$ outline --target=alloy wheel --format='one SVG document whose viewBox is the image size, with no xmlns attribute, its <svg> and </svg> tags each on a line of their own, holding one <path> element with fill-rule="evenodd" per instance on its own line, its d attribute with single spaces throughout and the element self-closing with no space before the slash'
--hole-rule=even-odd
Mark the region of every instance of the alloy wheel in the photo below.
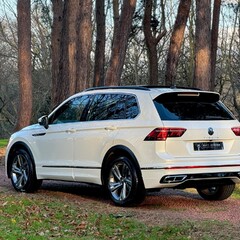
<svg viewBox="0 0 240 240">
<path fill-rule="evenodd" d="M 24 189 L 24 188 L 27 183 L 29 176 L 29 167 L 28 162 L 25 156 L 21 154 L 19 154 L 15 156 L 15 157 L 12 164 L 12 170 L 11 175 L 12 181 L 16 188 L 20 190 Z"/>
<path fill-rule="evenodd" d="M 128 198 L 129 194 L 131 193 L 132 187 L 133 176 L 131 171 L 128 165 L 124 162 L 117 162 L 119 163 L 115 163 L 110 170 L 108 187 L 111 194 L 114 199 L 118 201 L 123 201 Z"/>
</svg>

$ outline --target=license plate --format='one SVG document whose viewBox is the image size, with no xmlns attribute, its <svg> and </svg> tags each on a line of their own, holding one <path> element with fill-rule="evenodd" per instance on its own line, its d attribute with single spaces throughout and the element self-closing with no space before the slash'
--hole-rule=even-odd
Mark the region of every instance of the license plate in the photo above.
<svg viewBox="0 0 240 240">
<path fill-rule="evenodd" d="M 201 151 L 216 150 L 222 150 L 224 149 L 223 142 L 196 142 L 198 143 L 194 143 L 194 151 Z"/>
</svg>

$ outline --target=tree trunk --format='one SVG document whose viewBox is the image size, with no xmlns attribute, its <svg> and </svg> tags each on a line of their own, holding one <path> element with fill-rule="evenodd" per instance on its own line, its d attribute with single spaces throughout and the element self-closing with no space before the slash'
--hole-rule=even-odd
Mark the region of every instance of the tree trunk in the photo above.
<svg viewBox="0 0 240 240">
<path fill-rule="evenodd" d="M 19 81 L 19 90 L 20 94 L 19 98 L 18 117 L 16 127 L 16 131 L 30 124 L 31 120 L 32 112 L 32 87 L 31 64 L 31 20 L 30 11 L 31 7 L 30 4 L 30 0 L 18 0 L 17 4 L 18 24 L 18 59 Z"/>
<path fill-rule="evenodd" d="M 77 52 L 77 66 L 76 87 L 76 92 L 81 91 L 89 87 L 90 83 L 90 73 L 91 67 L 90 56 L 92 44 L 92 0 L 82 0 L 80 1 L 79 2 L 79 13 L 76 28 L 78 32 L 77 37 L 78 35 Z"/>
<path fill-rule="evenodd" d="M 160 40 L 164 37 L 166 33 L 165 22 L 165 14 L 163 1 L 161 0 L 162 18 L 162 30 L 156 37 L 156 32 L 152 30 L 152 25 L 151 27 L 152 21 L 152 16 L 153 0 L 145 0 L 145 10 L 143 22 L 143 26 L 145 39 L 148 53 L 149 67 L 149 84 L 152 85 L 158 85 L 158 63 L 157 50 L 157 46 Z"/>
<path fill-rule="evenodd" d="M 58 92 L 57 85 L 59 73 L 59 69 L 60 53 L 62 26 L 63 18 L 63 0 L 52 0 L 53 20 L 52 29 L 51 40 L 52 60 L 52 107 L 56 106 L 58 102 L 57 99 Z"/>
<path fill-rule="evenodd" d="M 61 37 L 60 50 L 59 67 L 58 78 L 55 90 L 55 102 L 58 104 L 71 95 L 88 87 L 89 81 L 90 68 L 91 66 L 90 62 L 90 58 L 92 35 L 92 24 L 91 20 L 92 12 L 92 0 L 86 0 L 82 1 L 76 0 L 72 0 L 70 1 L 64 1 L 63 16 Z"/>
<path fill-rule="evenodd" d="M 58 76 L 56 87 L 56 104 L 59 104 L 65 99 L 69 96 L 69 88 L 68 84 L 69 80 L 69 65 L 68 52 L 69 32 L 69 27 L 68 29 L 69 21 L 69 7 L 70 1 L 64 1 L 63 13 L 62 30 L 61 34 L 60 51 L 59 67 Z"/>
<path fill-rule="evenodd" d="M 114 36 L 117 34 L 117 30 L 119 29 L 120 20 L 119 9 L 119 0 L 112 0 L 113 8 L 113 12 L 114 28 L 113 39 L 117 37 Z"/>
<path fill-rule="evenodd" d="M 178 11 L 174 27 L 170 41 L 170 45 L 167 58 L 166 75 L 165 83 L 169 86 L 175 85 L 175 80 L 177 69 L 178 62 L 180 55 L 181 48 L 184 38 L 184 34 L 188 17 L 189 15 L 191 4 L 191 0 L 181 0 L 179 4 Z"/>
<path fill-rule="evenodd" d="M 72 95 L 76 93 L 77 81 L 77 72 L 79 67 L 79 63 L 77 62 L 78 46 L 81 44 L 78 39 L 78 29 L 77 31 L 78 26 L 78 22 L 80 11 L 79 0 L 70 0 L 69 3 L 68 24 L 68 51 L 67 53 L 68 63 L 69 91 L 69 95 Z"/>
<path fill-rule="evenodd" d="M 107 70 L 105 82 L 106 82 L 106 85 L 119 85 L 120 83 L 121 76 L 125 59 L 128 42 L 129 35 L 131 30 L 133 14 L 134 14 L 136 6 L 136 0 L 124 0 L 123 3 L 119 20 L 117 23 L 115 18 L 114 32 L 112 48 L 110 63 Z"/>
<path fill-rule="evenodd" d="M 195 44 L 195 63 L 194 82 L 194 86 L 201 89 L 206 90 L 210 90 L 211 67 L 211 33 L 210 29 L 211 21 L 211 0 L 196 0 L 196 21 Z"/>
<path fill-rule="evenodd" d="M 187 74 L 187 82 L 188 86 L 192 87 L 193 86 L 194 72 L 195 61 L 194 57 L 195 53 L 195 36 L 194 32 L 195 28 L 195 21 L 194 4 L 192 4 L 189 17 L 189 37 L 188 41 L 189 43 L 189 56 L 188 69 L 189 74 Z"/>
<path fill-rule="evenodd" d="M 105 0 L 97 0 L 96 3 L 95 7 L 96 17 L 96 37 L 95 56 L 94 75 L 94 79 L 93 86 L 103 86 L 104 84 L 104 75 L 105 55 L 105 38 L 106 33 L 105 26 L 105 17 L 104 8 Z"/>
<path fill-rule="evenodd" d="M 76 72 L 77 66 L 76 59 L 78 39 L 77 36 L 77 21 L 79 10 L 79 0 L 72 0 L 70 1 L 65 1 L 64 5 L 63 14 L 63 18 L 61 38 L 60 49 L 60 53 L 59 68 L 57 85 L 56 92 L 57 90 L 56 98 L 56 102 L 59 104 L 64 100 L 71 95 L 75 93 L 76 89 Z"/>
<path fill-rule="evenodd" d="M 216 63 L 216 59 L 218 42 L 218 38 L 219 20 L 220 14 L 221 0 L 214 0 L 213 18 L 212 23 L 211 42 L 211 82 L 210 89 L 213 90 L 215 89 L 215 77 Z"/>
</svg>

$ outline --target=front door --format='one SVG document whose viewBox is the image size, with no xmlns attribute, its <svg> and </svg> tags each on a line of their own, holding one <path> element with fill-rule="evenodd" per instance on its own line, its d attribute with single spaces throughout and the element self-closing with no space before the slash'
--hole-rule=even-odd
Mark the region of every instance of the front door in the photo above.
<svg viewBox="0 0 240 240">
<path fill-rule="evenodd" d="M 73 180 L 73 170 L 74 164 L 73 159 L 74 149 L 73 140 L 76 133 L 76 129 L 78 129 L 78 125 L 81 124 L 81 118 L 90 101 L 90 98 L 87 94 L 82 96 L 74 97 L 65 102 L 61 105 L 49 115 L 49 126 L 46 130 L 42 125 L 43 130 L 43 134 L 36 135 L 36 148 L 38 152 L 38 157 L 40 164 L 36 166 L 38 175 L 42 176 L 44 178 L 64 180 Z"/>
<path fill-rule="evenodd" d="M 50 179 L 69 180 L 69 181 L 73 180 L 72 166 L 73 162 L 73 135 L 71 132 L 71 124 L 54 124 L 49 126 L 47 130 L 42 127 L 42 133 L 46 133 L 41 135 L 40 134 L 35 136 L 37 149 L 38 152 L 36 152 L 38 159 L 40 159 L 39 163 L 36 163 L 38 177 L 48 178 Z"/>
</svg>

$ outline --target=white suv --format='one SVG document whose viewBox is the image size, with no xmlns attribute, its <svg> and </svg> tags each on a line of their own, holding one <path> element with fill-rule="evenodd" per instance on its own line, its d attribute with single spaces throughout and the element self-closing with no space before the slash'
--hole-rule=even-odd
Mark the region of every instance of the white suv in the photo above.
<svg viewBox="0 0 240 240">
<path fill-rule="evenodd" d="M 167 188 L 182 188 L 194 187 L 203 198 L 209 200 L 222 200 L 227 198 L 232 194 L 236 183 L 240 183 L 240 123 L 219 100 L 219 94 L 195 89 L 140 86 L 128 86 L 124 87 L 105 87 L 90 89 L 72 96 L 61 104 L 48 116 L 44 116 L 39 119 L 39 123 L 25 128 L 11 136 L 6 155 L 6 171 L 16 191 L 34 192 L 44 179 L 76 181 L 102 185 L 115 204 L 123 206 L 142 201 L 145 195 L 145 190 Z"/>
</svg>

